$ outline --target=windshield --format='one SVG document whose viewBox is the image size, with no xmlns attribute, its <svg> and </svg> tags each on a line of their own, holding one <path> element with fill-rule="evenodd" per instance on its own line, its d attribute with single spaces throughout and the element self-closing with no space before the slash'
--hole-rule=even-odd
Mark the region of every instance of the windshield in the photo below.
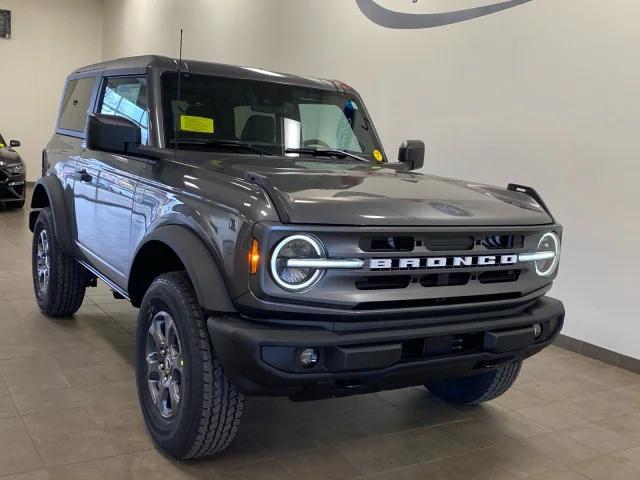
<svg viewBox="0 0 640 480">
<path fill-rule="evenodd" d="M 178 101 L 178 77 L 176 73 L 164 73 L 163 78 L 163 101 L 166 146 L 174 146 L 177 127 L 179 148 L 244 153 L 283 155 L 289 149 L 341 150 L 372 160 L 382 161 L 380 145 L 358 99 L 352 95 L 333 91 L 267 82 L 182 73 L 180 99 Z M 313 155 L 307 152 L 286 153 L 286 156 Z"/>
</svg>

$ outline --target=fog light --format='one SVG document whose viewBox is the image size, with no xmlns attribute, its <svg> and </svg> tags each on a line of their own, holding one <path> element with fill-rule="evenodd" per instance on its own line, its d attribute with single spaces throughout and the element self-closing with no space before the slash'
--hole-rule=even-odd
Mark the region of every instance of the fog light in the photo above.
<svg viewBox="0 0 640 480">
<path fill-rule="evenodd" d="M 307 348 L 302 350 L 299 357 L 300 363 L 304 368 L 312 368 L 317 364 L 318 360 L 318 353 L 315 349 L 311 348 Z"/>
<path fill-rule="evenodd" d="M 537 339 L 541 336 L 543 330 L 541 325 L 539 324 L 534 324 L 533 326 L 534 334 L 534 338 Z"/>
</svg>

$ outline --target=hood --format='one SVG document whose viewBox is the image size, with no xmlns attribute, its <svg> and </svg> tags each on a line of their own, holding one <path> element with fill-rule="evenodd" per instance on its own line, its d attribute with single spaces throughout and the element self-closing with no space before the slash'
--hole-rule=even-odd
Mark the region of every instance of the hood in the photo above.
<svg viewBox="0 0 640 480">
<path fill-rule="evenodd" d="M 5 147 L 6 148 L 0 148 L 0 167 L 9 166 L 19 164 L 22 162 L 21 158 L 19 154 L 13 150 Z"/>
<path fill-rule="evenodd" d="M 275 167 L 265 168 L 259 165 L 233 165 L 232 170 L 245 170 L 235 174 L 245 177 L 249 171 L 263 177 L 261 184 L 268 183 L 269 193 L 286 211 L 292 223 L 340 225 L 399 226 L 482 226 L 539 225 L 552 223 L 552 219 L 537 202 L 526 194 L 501 188 L 415 173 L 402 173 L 391 166 L 305 162 L 300 159 L 288 167 Z"/>
<path fill-rule="evenodd" d="M 287 157 L 244 155 L 224 155 L 201 152 L 180 151 L 176 159 L 180 164 L 193 167 L 189 182 L 198 184 L 200 176 L 250 189 L 250 185 L 266 190 L 283 220 L 286 215 L 291 223 L 306 224 L 381 226 L 494 226 L 543 225 L 552 223 L 552 219 L 534 199 L 523 193 L 486 185 L 404 171 L 404 165 L 398 163 L 380 164 Z M 198 189 L 199 195 L 208 188 L 199 184 Z"/>
</svg>

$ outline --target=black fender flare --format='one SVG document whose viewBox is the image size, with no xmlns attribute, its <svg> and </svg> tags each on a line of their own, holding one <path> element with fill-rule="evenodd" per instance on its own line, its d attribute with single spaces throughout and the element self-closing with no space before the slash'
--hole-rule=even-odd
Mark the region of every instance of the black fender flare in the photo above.
<svg viewBox="0 0 640 480">
<path fill-rule="evenodd" d="M 237 312 L 229 295 L 226 283 L 222 275 L 218 264 L 209 250 L 199 236 L 186 227 L 178 225 L 166 225 L 159 227 L 148 235 L 137 248 L 132 263 L 132 270 L 141 249 L 150 242 L 161 242 L 171 249 L 178 257 L 184 266 L 191 280 L 200 305 L 204 310 L 229 313 Z M 132 284 L 128 284 L 128 291 L 131 291 Z M 130 271 L 129 282 L 132 281 Z"/>
<path fill-rule="evenodd" d="M 31 210 L 29 216 L 29 229 L 33 232 L 37 218 L 41 210 L 48 205 L 51 208 L 56 238 L 64 253 L 72 256 L 74 249 L 74 244 L 71 231 L 71 225 L 65 204 L 64 191 L 60 182 L 55 176 L 49 175 L 37 180 L 34 186 L 33 195 L 31 201 Z M 43 196 L 43 190 L 46 197 Z"/>
</svg>

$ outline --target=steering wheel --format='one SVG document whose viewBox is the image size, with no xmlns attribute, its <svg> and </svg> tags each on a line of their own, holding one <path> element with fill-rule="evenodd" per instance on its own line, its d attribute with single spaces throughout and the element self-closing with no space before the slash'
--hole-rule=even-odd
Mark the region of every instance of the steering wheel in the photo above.
<svg viewBox="0 0 640 480">
<path fill-rule="evenodd" d="M 322 148 L 331 149 L 330 145 L 324 141 L 320 139 L 306 139 L 308 140 L 304 140 L 303 145 L 305 147 L 310 147 L 314 145 L 322 147 Z"/>
</svg>

